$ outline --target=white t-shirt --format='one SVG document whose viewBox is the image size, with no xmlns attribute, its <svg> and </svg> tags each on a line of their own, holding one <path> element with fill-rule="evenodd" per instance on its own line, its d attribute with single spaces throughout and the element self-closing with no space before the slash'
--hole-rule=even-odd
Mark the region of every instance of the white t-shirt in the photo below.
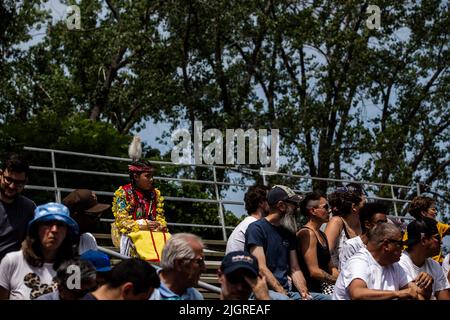
<svg viewBox="0 0 450 320">
<path fill-rule="evenodd" d="M 432 298 L 430 299 L 435 299 L 436 292 L 450 288 L 450 285 L 446 277 L 443 272 L 442 268 L 439 263 L 431 258 L 427 258 L 423 266 L 419 267 L 414 264 L 409 255 L 408 252 L 404 251 L 401 256 L 399 263 L 403 270 L 408 274 L 410 278 L 415 279 L 420 272 L 425 272 L 429 274 L 433 278 L 432 291 Z"/>
<path fill-rule="evenodd" d="M 349 284 L 355 279 L 360 279 L 364 281 L 369 289 L 397 291 L 408 284 L 411 280 L 397 262 L 385 267 L 378 264 L 371 254 L 366 248 L 362 248 L 347 261 L 340 273 L 336 282 L 332 298 L 334 300 L 350 300 L 350 296 L 348 290 Z"/>
<path fill-rule="evenodd" d="M 3 259 L 0 264 L 0 286 L 10 291 L 9 300 L 32 300 L 44 294 L 52 292 L 57 288 L 56 283 L 53 282 L 53 278 L 56 274 L 56 272 L 53 268 L 53 263 L 44 263 L 42 267 L 39 268 L 30 266 L 26 261 L 21 250 L 14 252 L 8 253 Z"/>
<path fill-rule="evenodd" d="M 248 216 L 240 223 L 238 225 L 233 231 L 228 240 L 226 248 L 226 254 L 236 251 L 244 251 L 245 243 L 245 233 L 249 225 L 250 224 L 258 220 L 258 219 L 252 216 Z"/>
<path fill-rule="evenodd" d="M 450 253 L 448 254 L 447 254 L 443 261 L 442 266 L 442 267 L 444 274 L 447 278 L 448 280 L 448 274 L 450 270 Z"/>
<path fill-rule="evenodd" d="M 85 252 L 91 250 L 98 251 L 98 248 L 96 240 L 94 236 L 90 233 L 82 233 L 80 237 L 79 245 L 78 250 L 78 254 L 81 255 Z"/>
<path fill-rule="evenodd" d="M 339 253 L 339 262 L 340 264 L 339 269 L 342 269 L 346 261 L 362 248 L 366 247 L 362 240 L 360 236 L 359 236 L 352 238 L 345 241 Z"/>
</svg>

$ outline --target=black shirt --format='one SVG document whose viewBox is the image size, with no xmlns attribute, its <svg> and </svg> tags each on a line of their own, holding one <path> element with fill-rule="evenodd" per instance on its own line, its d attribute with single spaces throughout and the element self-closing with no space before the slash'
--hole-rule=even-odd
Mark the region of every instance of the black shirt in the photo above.
<svg viewBox="0 0 450 320">
<path fill-rule="evenodd" d="M 22 241 L 26 238 L 28 223 L 34 218 L 34 211 L 36 207 L 35 203 L 26 197 L 19 194 L 16 199 L 11 203 L 7 203 L 0 200 L 0 262 L 7 253 L 20 250 Z"/>
</svg>

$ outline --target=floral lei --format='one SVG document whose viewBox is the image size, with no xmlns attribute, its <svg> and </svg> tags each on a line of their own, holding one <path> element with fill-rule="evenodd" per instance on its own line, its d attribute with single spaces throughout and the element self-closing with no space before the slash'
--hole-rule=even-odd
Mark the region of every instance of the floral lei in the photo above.
<svg viewBox="0 0 450 320">
<path fill-rule="evenodd" d="M 164 204 L 164 198 L 165 197 L 161 196 L 161 193 L 159 189 L 155 188 L 154 190 L 156 195 L 156 210 L 157 214 L 161 214 L 164 213 L 164 208 L 163 210 Z"/>
</svg>

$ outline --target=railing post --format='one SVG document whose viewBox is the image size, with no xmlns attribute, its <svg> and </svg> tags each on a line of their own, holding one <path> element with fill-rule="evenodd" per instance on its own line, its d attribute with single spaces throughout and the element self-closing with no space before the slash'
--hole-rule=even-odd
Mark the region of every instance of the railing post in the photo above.
<svg viewBox="0 0 450 320">
<path fill-rule="evenodd" d="M 226 232 L 224 215 L 223 210 L 222 204 L 220 201 L 218 204 L 219 215 L 219 219 L 222 227 L 223 237 L 224 240 L 227 241 L 227 236 Z M 213 170 L 214 188 L 215 188 L 216 200 L 218 201 L 222 200 L 220 198 L 220 194 L 218 189 L 216 173 L 216 169 L 215 166 L 212 166 Z"/>
<path fill-rule="evenodd" d="M 262 173 L 263 185 L 266 186 L 267 186 L 267 182 L 265 172 L 264 174 L 264 170 Z"/>
<path fill-rule="evenodd" d="M 420 184 L 418 181 L 416 184 L 417 192 L 417 196 L 420 196 L 421 195 L 420 188 Z"/>
<path fill-rule="evenodd" d="M 397 205 L 396 201 L 393 201 L 394 205 L 394 208 L 395 216 L 398 216 Z M 395 196 L 393 187 L 392 185 L 390 186 L 391 190 L 392 199 L 396 199 Z"/>
<path fill-rule="evenodd" d="M 59 188 L 58 190 L 57 177 L 56 168 L 55 157 L 54 153 L 52 150 L 51 155 L 52 169 L 54 186 L 55 190 L 55 201 L 59 203 L 61 203 L 61 194 Z"/>
</svg>

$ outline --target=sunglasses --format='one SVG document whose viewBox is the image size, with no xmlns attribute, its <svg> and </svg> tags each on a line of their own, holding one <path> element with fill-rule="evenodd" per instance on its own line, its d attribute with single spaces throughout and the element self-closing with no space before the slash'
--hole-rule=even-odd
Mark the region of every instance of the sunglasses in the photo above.
<svg viewBox="0 0 450 320">
<path fill-rule="evenodd" d="M 339 193 L 344 193 L 349 192 L 349 189 L 346 187 L 337 187 L 335 191 Z"/>
<path fill-rule="evenodd" d="M 317 207 L 317 209 L 325 209 L 323 210 L 329 211 L 330 208 L 328 204 L 326 204 L 322 207 Z"/>
<path fill-rule="evenodd" d="M 362 188 L 358 188 L 353 186 L 348 186 L 350 187 L 339 187 L 334 190 L 338 193 L 344 193 L 351 192 L 367 196 L 367 192 Z"/>
<path fill-rule="evenodd" d="M 196 262 L 200 267 L 204 266 L 205 265 L 205 261 L 203 257 L 199 257 L 201 258 L 184 258 L 184 260 L 188 260 Z"/>
</svg>

